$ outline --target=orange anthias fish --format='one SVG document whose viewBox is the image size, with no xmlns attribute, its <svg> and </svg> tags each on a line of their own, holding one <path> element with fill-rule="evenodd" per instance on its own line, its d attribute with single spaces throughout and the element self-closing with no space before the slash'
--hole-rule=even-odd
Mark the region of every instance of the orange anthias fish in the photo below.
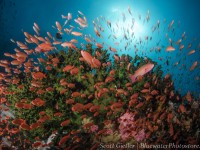
<svg viewBox="0 0 200 150">
<path fill-rule="evenodd" d="M 39 98 L 34 99 L 31 103 L 33 105 L 37 106 L 41 106 L 45 105 L 45 101 L 44 101 Z"/>
<path fill-rule="evenodd" d="M 191 54 L 195 53 L 195 50 L 190 50 L 192 51 L 188 52 L 188 55 L 192 55 Z"/>
<path fill-rule="evenodd" d="M 166 51 L 174 51 L 176 49 L 174 47 L 170 46 L 169 45 L 166 49 Z"/>
<path fill-rule="evenodd" d="M 92 55 L 86 51 L 83 51 L 82 49 L 81 54 L 82 56 L 87 63 L 93 68 L 99 68 L 101 66 L 101 62 L 97 59 L 92 57 Z"/>
<path fill-rule="evenodd" d="M 91 54 L 85 51 L 81 51 L 81 54 L 86 62 L 91 65 L 92 65 L 92 58 Z"/>
<path fill-rule="evenodd" d="M 136 70 L 134 74 L 129 76 L 131 80 L 131 81 L 133 84 L 136 80 L 138 76 L 143 76 L 144 75 L 153 69 L 154 65 L 154 64 L 149 63 L 149 64 L 144 65 L 140 67 L 140 68 Z"/>
<path fill-rule="evenodd" d="M 82 33 L 78 32 L 74 32 L 76 31 L 70 33 L 73 35 L 76 36 L 82 36 Z"/>
<path fill-rule="evenodd" d="M 198 61 L 195 61 L 190 68 L 190 71 L 194 70 L 196 67 L 198 63 L 196 62 Z"/>
<path fill-rule="evenodd" d="M 49 43 L 42 43 L 40 44 L 39 44 L 37 48 L 38 48 L 38 52 L 47 52 L 54 49 L 54 47 L 51 47 L 53 46 Z"/>
<path fill-rule="evenodd" d="M 67 126 L 70 122 L 70 120 L 68 119 L 64 121 L 59 125 L 62 126 Z"/>
</svg>

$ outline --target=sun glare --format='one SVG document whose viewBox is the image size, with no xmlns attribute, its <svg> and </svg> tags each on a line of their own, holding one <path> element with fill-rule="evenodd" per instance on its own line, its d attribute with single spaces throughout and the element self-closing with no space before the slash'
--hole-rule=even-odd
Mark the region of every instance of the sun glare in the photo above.
<svg viewBox="0 0 200 150">
<path fill-rule="evenodd" d="M 115 35 L 118 37 L 127 36 L 127 38 L 130 37 L 135 37 L 136 39 L 142 37 L 146 36 L 145 35 L 145 26 L 143 25 L 142 24 L 140 21 L 134 21 L 133 23 L 132 19 L 127 19 L 125 22 L 121 21 L 116 22 L 115 26 L 113 26 L 114 32 L 115 30 Z"/>
<path fill-rule="evenodd" d="M 143 25 L 143 20 L 141 19 L 136 15 L 131 15 L 127 12 L 120 11 L 125 9 L 117 8 L 118 7 L 114 8 L 114 6 L 111 10 L 111 16 L 109 16 L 115 36 L 119 38 L 123 37 L 128 38 L 133 38 L 137 39 L 142 38 L 146 36 L 148 31 L 146 29 L 144 23 Z M 121 18 L 120 20 L 118 19 Z M 119 17 L 120 16 L 122 17 Z"/>
</svg>

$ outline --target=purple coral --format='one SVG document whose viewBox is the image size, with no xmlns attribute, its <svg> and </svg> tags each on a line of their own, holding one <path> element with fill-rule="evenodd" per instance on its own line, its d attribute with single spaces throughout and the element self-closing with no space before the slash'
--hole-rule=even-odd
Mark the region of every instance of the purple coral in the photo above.
<svg viewBox="0 0 200 150">
<path fill-rule="evenodd" d="M 144 138 L 145 140 L 145 133 L 143 128 L 141 131 L 137 133 L 134 137 L 137 142 L 142 141 Z"/>
<path fill-rule="evenodd" d="M 93 125 L 90 127 L 90 131 L 93 132 L 97 131 L 98 130 L 98 126 L 97 125 Z"/>
<path fill-rule="evenodd" d="M 121 116 L 118 120 L 120 124 L 119 127 L 120 135 L 122 139 L 123 140 L 127 140 L 131 138 L 132 136 L 137 142 L 142 141 L 145 137 L 145 133 L 143 128 L 142 130 L 138 132 L 136 130 L 136 126 L 137 128 L 135 121 L 134 123 L 134 119 L 135 115 L 131 113 L 127 112 Z"/>
</svg>

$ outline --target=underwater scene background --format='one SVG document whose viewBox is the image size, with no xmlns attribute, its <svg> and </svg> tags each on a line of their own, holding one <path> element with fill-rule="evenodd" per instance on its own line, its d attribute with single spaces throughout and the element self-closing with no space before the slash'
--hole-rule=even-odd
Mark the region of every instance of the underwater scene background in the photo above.
<svg viewBox="0 0 200 150">
<path fill-rule="evenodd" d="M 0 15 L 1 21 L 0 26 L 1 30 L 0 39 L 0 108 L 1 112 L 0 125 L 0 140 L 1 146 L 13 149 L 36 149 L 40 148 L 59 149 L 85 149 L 126 148 L 135 149 L 134 145 L 145 143 L 150 145 L 175 143 L 174 145 L 200 144 L 199 131 L 200 70 L 200 28 L 200 14 L 199 10 L 200 4 L 198 0 L 150 0 L 97 0 L 93 1 L 89 0 L 82 1 L 74 0 L 46 1 L 32 0 L 26 1 L 0 0 L 1 11 Z"/>
</svg>

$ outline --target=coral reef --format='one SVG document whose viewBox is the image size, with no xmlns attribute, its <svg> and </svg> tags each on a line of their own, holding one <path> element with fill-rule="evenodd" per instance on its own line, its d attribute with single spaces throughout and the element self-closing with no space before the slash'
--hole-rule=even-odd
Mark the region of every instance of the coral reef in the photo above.
<svg viewBox="0 0 200 150">
<path fill-rule="evenodd" d="M 136 143 L 145 142 L 151 144 L 159 143 L 194 144 L 200 143 L 200 139 L 198 135 L 200 122 L 199 118 L 199 100 L 194 99 L 190 93 L 182 97 L 175 91 L 171 77 L 168 73 L 163 79 L 162 74 L 161 67 L 150 59 L 137 56 L 133 58 L 127 55 L 118 56 L 117 54 L 111 56 L 107 51 L 100 48 L 92 48 L 92 44 L 87 44 L 85 51 L 78 49 L 74 49 L 70 48 L 66 51 L 62 50 L 44 54 L 38 53 L 34 57 L 30 58 L 24 53 L 17 52 L 15 55 L 19 58 L 24 54 L 26 57 L 23 63 L 14 62 L 8 63 L 14 68 L 6 73 L 0 73 L 1 80 L 0 97 L 1 111 L 9 111 L 14 114 L 14 118 L 7 116 L 1 117 L 0 131 L 0 135 L 7 138 L 12 144 L 11 145 L 23 149 L 28 149 L 47 146 L 57 148 L 75 149 L 82 148 L 80 149 L 98 148 L 100 143 L 109 143 L 126 142 Z M 155 64 L 154 69 L 142 76 L 138 76 L 135 83 L 131 83 L 129 75 L 134 73 L 140 67 L 149 63 Z M 48 142 L 47 139 L 54 134 L 54 138 Z M 47 50 L 50 48 L 45 45 Z"/>
</svg>

